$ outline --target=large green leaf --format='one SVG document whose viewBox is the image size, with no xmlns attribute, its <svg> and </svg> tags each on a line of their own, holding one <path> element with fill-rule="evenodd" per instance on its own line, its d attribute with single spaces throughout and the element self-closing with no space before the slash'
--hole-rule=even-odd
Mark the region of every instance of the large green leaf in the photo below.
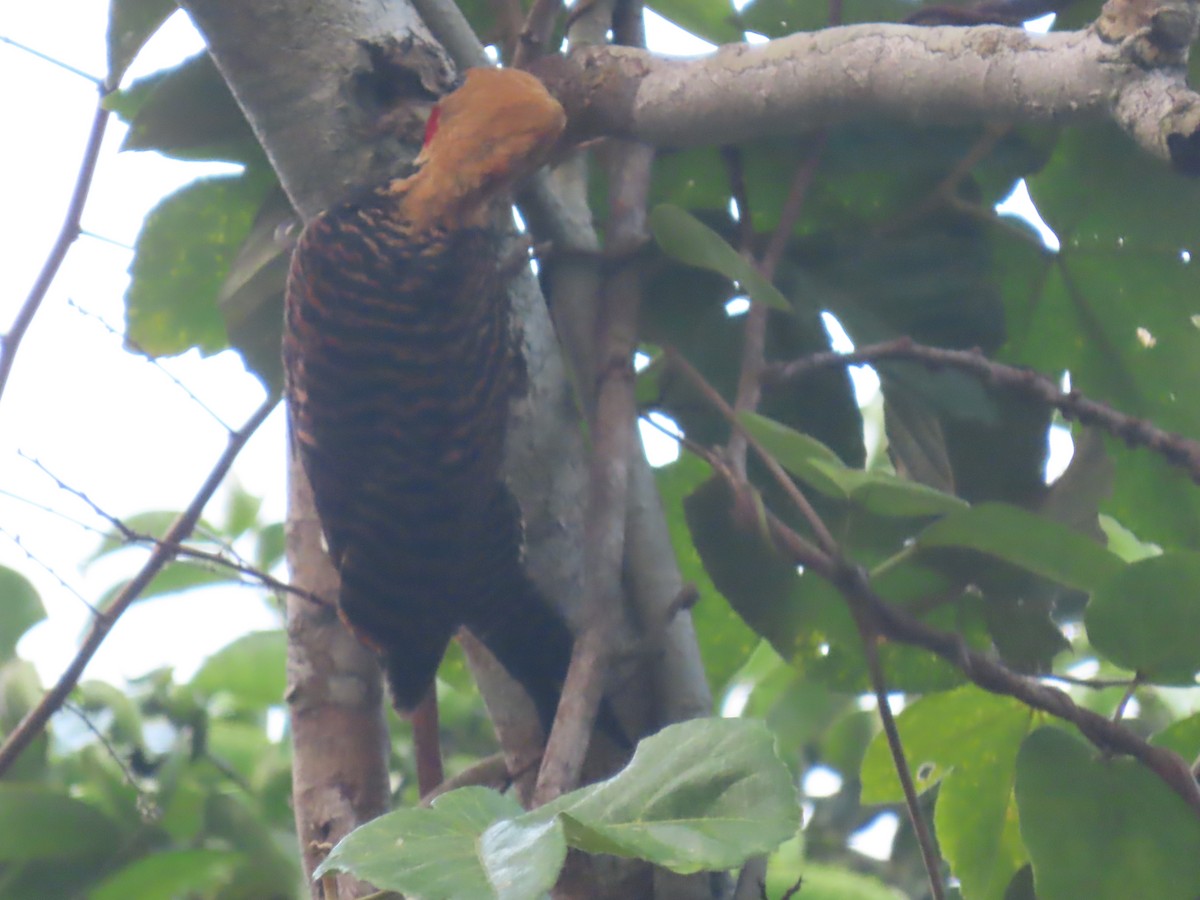
<svg viewBox="0 0 1200 900">
<path fill-rule="evenodd" d="M 1029 708 L 1011 698 L 992 695 L 970 685 L 945 693 L 929 695 L 906 707 L 897 719 L 911 775 L 920 792 L 941 781 L 935 816 L 938 842 L 966 896 L 972 900 L 1003 900 L 1008 884 L 1027 859 L 1018 830 L 1013 792 L 1017 753 L 1034 720 Z M 864 803 L 903 802 L 903 796 L 885 736 L 881 732 L 871 743 L 862 766 L 862 799 Z"/>
<path fill-rule="evenodd" d="M 140 349 L 153 356 L 178 354 L 194 348 L 208 354 L 228 347 L 226 328 L 217 304 L 218 293 L 274 179 L 269 170 L 257 169 L 238 176 L 203 179 L 189 184 L 160 202 L 149 214 L 138 237 L 126 299 L 127 335 Z"/>
<path fill-rule="evenodd" d="M 1053 257 L 996 232 L 996 246 L 1003 257 L 1009 330 L 1006 358 L 1051 373 L 1070 370 L 1072 387 L 1128 413 L 1191 437 L 1200 437 L 1200 402 L 1193 387 L 1200 381 L 1200 331 L 1194 323 L 1195 297 L 1200 290 L 1200 268 L 1181 253 L 1198 250 L 1195 237 L 1200 233 L 1200 184 L 1176 175 L 1140 150 L 1114 127 L 1078 129 L 1065 135 L 1050 165 L 1029 181 L 1032 197 L 1063 246 Z M 1140 536 L 1166 546 L 1200 546 L 1200 495 L 1180 488 L 1185 478 L 1150 451 L 1125 447 L 1114 441 L 1111 446 L 1117 470 L 1113 495 L 1104 509 Z"/>
<path fill-rule="evenodd" d="M 628 766 L 611 779 L 573 792 L 533 813 L 534 817 L 562 813 L 570 844 L 583 850 L 644 859 L 680 873 L 725 869 L 742 864 L 750 856 L 767 852 L 794 834 L 799 824 L 799 804 L 790 774 L 777 755 L 772 734 L 760 721 L 714 718 L 672 725 L 640 743 Z"/>
<path fill-rule="evenodd" d="M 1135 896 L 1158 900 L 1194 900 L 1200 893 L 1200 821 L 1186 803 L 1140 763 L 1128 758 L 1103 758 L 1081 740 L 1057 728 L 1043 728 L 1028 737 L 1018 757 L 1016 787 L 1021 833 L 1032 860 L 1038 900 L 1126 900 Z"/>
<path fill-rule="evenodd" d="M 425 900 L 463 897 L 520 900 L 542 896 L 555 882 L 569 844 L 584 851 L 642 858 L 681 873 L 729 868 L 768 851 L 794 834 L 799 824 L 799 805 L 789 772 L 775 753 L 773 737 L 763 724 L 747 720 L 703 719 L 672 725 L 640 743 L 628 766 L 609 780 L 569 793 L 527 814 L 512 799 L 483 788 L 465 788 L 441 796 L 427 809 L 402 809 L 367 823 L 339 843 L 314 874 L 337 870 L 351 871 L 376 885 Z"/>
<path fill-rule="evenodd" d="M 17 643 L 27 630 L 47 617 L 37 589 L 22 575 L 9 567 L 0 566 L 0 666 L 14 657 Z"/>
<path fill-rule="evenodd" d="M 1200 670 L 1200 641 L 1195 640 L 1200 628 L 1200 553 L 1168 551 L 1162 555 L 1148 558 L 1127 565 L 1097 587 L 1086 610 L 1085 621 L 1090 641 L 1096 649 L 1121 667 L 1135 671 L 1147 679 L 1194 684 L 1193 675 Z"/>
<path fill-rule="evenodd" d="M 338 843 L 314 873 L 314 877 L 336 870 L 350 871 L 381 888 L 399 891 L 416 900 L 453 900 L 466 897 L 517 900 L 542 896 L 554 883 L 567 851 L 561 828 L 553 818 L 526 825 L 518 824 L 523 811 L 517 801 L 483 788 L 464 788 L 441 796 L 427 809 L 403 809 L 392 812 L 357 829 Z M 521 848 L 529 855 L 524 865 L 512 869 L 513 851 Z M 484 835 L 490 831 L 492 836 L 485 842 Z"/>
<path fill-rule="evenodd" d="M 926 528 L 917 538 L 918 545 L 925 548 L 944 547 L 970 548 L 990 555 L 1068 586 L 1084 590 L 1094 589 L 1120 570 L 1123 564 L 1120 558 L 1103 547 L 1076 532 L 1048 519 L 1006 504 L 986 503 L 945 517 Z"/>
</svg>

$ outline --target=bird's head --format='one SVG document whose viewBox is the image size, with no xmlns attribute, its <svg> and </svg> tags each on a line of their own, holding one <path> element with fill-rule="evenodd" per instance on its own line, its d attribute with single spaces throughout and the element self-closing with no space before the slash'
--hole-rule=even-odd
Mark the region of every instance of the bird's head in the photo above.
<svg viewBox="0 0 1200 900">
<path fill-rule="evenodd" d="M 515 69 L 474 68 L 467 71 L 462 85 L 440 101 L 431 114 L 422 148 L 415 161 L 419 169 L 410 186 L 416 193 L 411 202 L 443 204 L 445 213 L 483 207 L 528 176 L 547 160 L 562 134 L 566 121 L 564 110 L 534 75 Z"/>
</svg>

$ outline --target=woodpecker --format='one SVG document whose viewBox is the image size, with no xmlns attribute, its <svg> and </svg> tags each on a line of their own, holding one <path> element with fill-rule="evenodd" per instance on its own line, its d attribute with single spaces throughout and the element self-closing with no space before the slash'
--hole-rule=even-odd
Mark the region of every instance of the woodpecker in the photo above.
<svg viewBox="0 0 1200 900">
<path fill-rule="evenodd" d="M 538 594 L 521 567 L 523 535 L 520 512 L 500 476 L 509 404 L 525 378 L 510 326 L 510 310 L 495 226 L 497 214 L 511 208 L 510 189 L 544 163 L 566 125 L 563 109 L 536 78 L 520 70 L 468 69 L 463 84 L 434 107 L 413 170 L 313 217 L 297 243 L 287 284 L 284 353 L 292 439 L 308 476 L 332 559 L 341 576 L 338 611 L 355 635 L 380 655 L 396 709 L 410 712 L 428 693 L 449 640 L 462 625 L 470 629 L 527 690 L 546 728 L 552 722 L 573 643 L 565 620 Z"/>
</svg>

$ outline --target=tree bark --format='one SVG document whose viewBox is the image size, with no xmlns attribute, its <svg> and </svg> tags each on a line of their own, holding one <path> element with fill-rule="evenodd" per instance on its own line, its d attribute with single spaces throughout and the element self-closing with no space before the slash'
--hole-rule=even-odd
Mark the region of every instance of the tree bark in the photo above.
<svg viewBox="0 0 1200 900">
<path fill-rule="evenodd" d="M 717 133 L 726 144 L 768 135 L 813 132 L 852 120 L 892 119 L 921 124 L 960 124 L 993 122 L 1054 124 L 1108 119 L 1116 122 L 1148 152 L 1163 159 L 1173 159 L 1172 142 L 1194 142 L 1200 132 L 1200 96 L 1186 86 L 1186 46 L 1158 48 L 1143 32 L 1102 36 L 1098 28 L 1040 35 L 1005 26 L 946 27 L 862 24 L 792 35 L 760 44 L 731 44 L 696 59 L 662 58 L 639 49 L 609 46 L 585 49 L 566 60 L 549 57 L 536 71 L 564 103 L 579 136 L 623 135 L 662 147 L 711 143 Z"/>
</svg>

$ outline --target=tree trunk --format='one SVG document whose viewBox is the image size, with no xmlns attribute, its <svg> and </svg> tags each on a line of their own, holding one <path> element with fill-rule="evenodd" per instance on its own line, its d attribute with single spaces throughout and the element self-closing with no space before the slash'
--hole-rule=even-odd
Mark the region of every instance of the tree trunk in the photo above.
<svg viewBox="0 0 1200 900">
<path fill-rule="evenodd" d="M 389 178 L 421 138 L 420 128 L 405 128 L 405 104 L 395 91 L 411 91 L 411 100 L 424 101 L 449 89 L 453 69 L 409 4 L 334 0 L 318 4 L 293 0 L 183 0 L 266 151 L 293 205 L 305 220 L 356 188 Z M 386 745 L 378 666 L 350 637 L 330 609 L 289 601 L 289 702 L 294 722 L 296 815 L 308 871 L 345 832 L 380 813 L 386 805 Z M 560 358 L 558 340 L 536 282 L 529 276 L 516 279 L 513 289 L 514 314 L 528 375 L 528 394 L 513 406 L 504 473 L 522 509 L 526 534 L 526 564 L 533 580 L 573 623 L 579 623 L 583 562 L 582 531 L 587 472 L 577 396 Z M 633 614 L 626 619 L 648 629 L 651 652 L 631 625 L 625 638 L 642 651 L 620 678 L 644 704 L 647 684 L 655 687 L 649 726 L 710 711 L 711 705 L 687 611 L 664 621 L 681 585 L 653 483 L 639 447 L 632 470 L 625 572 Z M 296 582 L 326 598 L 336 597 L 336 577 L 322 548 L 310 492 L 298 466 L 291 466 L 288 554 Z M 484 660 L 475 670 L 490 708 L 504 711 L 501 738 L 508 758 L 529 759 L 530 711 L 504 702 L 505 678 Z M 696 897 L 694 880 L 686 891 L 659 887 L 657 897 Z"/>
</svg>

